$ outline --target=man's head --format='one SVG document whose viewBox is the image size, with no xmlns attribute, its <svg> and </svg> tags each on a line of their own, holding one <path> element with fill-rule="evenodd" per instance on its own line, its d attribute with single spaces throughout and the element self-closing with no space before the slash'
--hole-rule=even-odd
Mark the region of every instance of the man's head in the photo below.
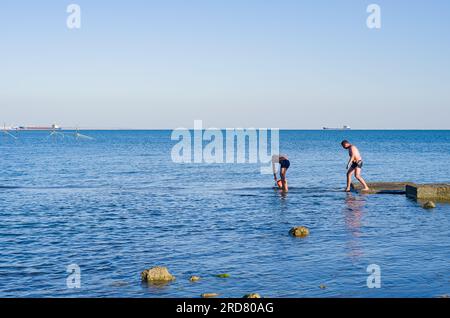
<svg viewBox="0 0 450 318">
<path fill-rule="evenodd" d="M 351 147 L 351 143 L 347 140 L 343 140 L 341 143 L 342 147 L 345 149 L 347 149 Z"/>
</svg>

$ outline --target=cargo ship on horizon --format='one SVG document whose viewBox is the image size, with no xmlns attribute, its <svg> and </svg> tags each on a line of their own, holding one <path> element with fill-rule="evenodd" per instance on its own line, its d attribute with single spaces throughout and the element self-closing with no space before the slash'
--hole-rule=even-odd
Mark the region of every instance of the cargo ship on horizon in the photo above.
<svg viewBox="0 0 450 318">
<path fill-rule="evenodd" d="M 323 127 L 323 130 L 351 130 L 351 127 L 347 125 L 342 126 L 344 127 L 338 128 L 333 128 L 327 127 Z"/>
<path fill-rule="evenodd" d="M 61 130 L 63 129 L 59 126 L 55 124 L 54 124 L 50 126 L 23 126 L 13 127 L 12 130 L 23 131 L 50 131 Z"/>
</svg>

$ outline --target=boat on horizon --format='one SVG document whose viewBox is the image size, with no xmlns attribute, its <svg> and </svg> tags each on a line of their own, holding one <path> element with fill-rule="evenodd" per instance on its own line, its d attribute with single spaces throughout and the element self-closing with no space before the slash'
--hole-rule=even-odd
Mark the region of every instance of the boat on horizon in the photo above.
<svg viewBox="0 0 450 318">
<path fill-rule="evenodd" d="M 351 130 L 351 127 L 347 125 L 342 126 L 344 127 L 338 128 L 333 128 L 327 127 L 323 127 L 323 130 Z"/>
<path fill-rule="evenodd" d="M 22 126 L 14 127 L 13 130 L 22 131 L 58 131 L 63 129 L 59 126 L 55 124 L 54 124 L 50 126 Z"/>
</svg>

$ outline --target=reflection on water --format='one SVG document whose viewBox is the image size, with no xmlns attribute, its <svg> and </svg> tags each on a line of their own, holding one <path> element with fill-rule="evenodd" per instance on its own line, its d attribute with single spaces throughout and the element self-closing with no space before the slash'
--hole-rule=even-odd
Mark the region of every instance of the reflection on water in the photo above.
<svg viewBox="0 0 450 318">
<path fill-rule="evenodd" d="M 288 192 L 286 192 L 282 190 L 278 190 L 280 189 L 277 190 L 282 201 L 285 201 L 286 200 L 288 196 Z"/>
<path fill-rule="evenodd" d="M 287 207 L 287 203 L 288 193 L 284 191 L 283 191 L 277 187 L 273 187 L 274 197 L 277 198 L 278 203 L 279 201 L 280 212 L 282 212 L 286 211 Z"/>
<path fill-rule="evenodd" d="M 366 202 L 366 197 L 364 196 L 357 195 L 350 193 L 346 194 L 344 211 L 346 228 L 350 234 L 349 238 L 346 242 L 348 249 L 348 256 L 352 259 L 356 259 L 364 255 L 363 251 L 360 246 L 359 239 L 361 236 L 362 219 L 364 214 L 364 210 Z"/>
</svg>

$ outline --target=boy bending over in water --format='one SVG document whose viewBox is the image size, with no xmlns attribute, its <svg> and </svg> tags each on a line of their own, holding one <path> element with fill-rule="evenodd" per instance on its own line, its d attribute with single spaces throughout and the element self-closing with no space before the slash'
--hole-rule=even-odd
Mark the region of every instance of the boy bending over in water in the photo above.
<svg viewBox="0 0 450 318">
<path fill-rule="evenodd" d="M 286 173 L 290 166 L 290 162 L 287 156 L 288 155 L 283 155 L 279 154 L 281 155 L 273 155 L 272 158 L 272 165 L 274 178 L 276 183 L 278 184 L 279 188 L 286 192 L 288 192 L 288 184 L 286 178 Z M 280 164 L 280 176 L 281 180 L 279 182 L 277 179 L 277 169 L 276 164 Z"/>
<path fill-rule="evenodd" d="M 363 187 L 363 191 L 368 191 L 370 190 L 364 179 L 361 176 L 361 170 L 363 166 L 363 161 L 359 151 L 357 147 L 353 145 L 348 141 L 344 140 L 341 144 L 343 148 L 349 150 L 349 160 L 347 166 L 347 183 L 346 192 L 350 192 L 351 190 L 352 177 L 354 173 L 356 178 L 360 182 Z"/>
</svg>

